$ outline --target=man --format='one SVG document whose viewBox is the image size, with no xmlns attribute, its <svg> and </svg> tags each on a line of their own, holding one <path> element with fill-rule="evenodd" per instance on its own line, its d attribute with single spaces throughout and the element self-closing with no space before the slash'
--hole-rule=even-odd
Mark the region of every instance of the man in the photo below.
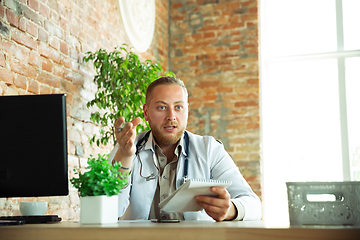
<svg viewBox="0 0 360 240">
<path fill-rule="evenodd" d="M 117 143 L 110 157 L 110 161 L 120 161 L 122 165 L 121 171 L 130 173 L 129 184 L 119 195 L 119 215 L 124 219 L 183 219 L 187 220 L 204 219 L 213 219 L 217 221 L 232 220 L 261 220 L 261 202 L 244 179 L 228 153 L 224 149 L 223 145 L 210 136 L 201 136 L 185 131 L 188 118 L 188 96 L 186 88 L 181 80 L 173 77 L 162 77 L 150 84 L 146 93 L 146 103 L 143 107 L 145 119 L 149 123 L 151 131 L 141 133 L 136 137 L 136 126 L 141 122 L 139 117 L 122 126 L 125 118 L 120 117 L 114 125 L 117 139 Z M 174 213 L 168 214 L 160 211 L 158 204 L 181 185 L 185 169 L 184 161 L 188 155 L 188 179 L 219 179 L 232 181 L 232 185 L 226 189 L 219 187 L 212 187 L 211 191 L 218 195 L 218 197 L 201 196 L 195 196 L 197 203 L 205 210 L 197 212 Z"/>
</svg>

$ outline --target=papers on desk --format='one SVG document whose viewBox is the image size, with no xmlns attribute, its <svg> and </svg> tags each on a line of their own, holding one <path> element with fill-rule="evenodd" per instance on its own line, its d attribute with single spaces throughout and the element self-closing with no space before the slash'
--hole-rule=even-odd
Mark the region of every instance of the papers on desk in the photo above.
<svg viewBox="0 0 360 240">
<path fill-rule="evenodd" d="M 214 186 L 222 187 L 226 188 L 231 185 L 232 181 L 218 180 L 191 179 L 187 181 L 163 201 L 159 203 L 159 207 L 161 211 L 168 213 L 196 211 L 204 209 L 196 203 L 194 196 L 198 195 L 217 196 L 209 189 Z"/>
</svg>

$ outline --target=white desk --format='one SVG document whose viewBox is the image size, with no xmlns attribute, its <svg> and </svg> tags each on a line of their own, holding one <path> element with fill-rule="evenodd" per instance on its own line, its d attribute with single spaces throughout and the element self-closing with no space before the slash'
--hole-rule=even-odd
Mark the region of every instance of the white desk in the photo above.
<svg viewBox="0 0 360 240">
<path fill-rule="evenodd" d="M 55 240 L 59 239 L 72 240 L 72 239 L 81 240 L 102 239 L 100 240 L 115 239 L 142 239 L 146 240 L 151 239 L 157 240 L 162 239 L 184 239 L 188 240 L 211 239 L 221 240 L 221 239 L 272 240 L 291 239 L 322 240 L 333 240 L 337 239 L 345 240 L 360 239 L 360 228 L 348 227 L 339 227 L 335 226 L 331 227 L 316 226 L 308 227 L 270 226 L 263 221 L 233 222 L 209 222 L 183 221 L 179 223 L 153 223 L 149 221 L 123 221 L 116 224 L 96 225 L 83 225 L 77 222 L 63 221 L 58 223 L 48 224 L 31 224 L 16 226 L 0 226 L 0 240 L 7 240 L 17 239 L 36 240 Z"/>
</svg>

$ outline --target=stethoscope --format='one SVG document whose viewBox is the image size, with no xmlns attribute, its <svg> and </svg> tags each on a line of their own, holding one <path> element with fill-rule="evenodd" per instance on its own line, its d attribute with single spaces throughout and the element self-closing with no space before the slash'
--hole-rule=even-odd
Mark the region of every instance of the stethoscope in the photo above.
<svg viewBox="0 0 360 240">
<path fill-rule="evenodd" d="M 142 139 L 137 142 L 136 147 L 136 156 L 138 157 L 140 164 L 140 175 L 141 177 L 146 179 L 146 181 L 154 180 L 155 179 L 159 176 L 160 172 L 159 168 L 155 165 L 154 160 L 152 161 L 157 170 L 157 174 L 153 173 L 148 176 L 143 176 L 142 173 L 142 162 L 139 155 L 140 150 L 144 147 L 145 143 L 147 142 L 151 131 L 148 131 Z M 182 184 L 186 182 L 188 179 L 188 167 L 189 147 L 189 137 L 187 132 L 185 130 L 184 135 L 185 154 L 186 153 L 184 164 L 184 174 L 182 180 Z"/>
</svg>

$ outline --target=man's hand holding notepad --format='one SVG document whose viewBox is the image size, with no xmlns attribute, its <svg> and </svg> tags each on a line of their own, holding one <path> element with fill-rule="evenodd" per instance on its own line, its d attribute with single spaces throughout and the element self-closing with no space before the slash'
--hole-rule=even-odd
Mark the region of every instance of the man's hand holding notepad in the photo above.
<svg viewBox="0 0 360 240">
<path fill-rule="evenodd" d="M 195 179 L 191 179 L 187 181 L 163 201 L 159 203 L 159 208 L 163 211 L 167 213 L 182 212 L 194 211 L 198 211 L 204 209 L 198 205 L 194 197 L 197 195 L 218 196 L 212 192 L 211 192 L 210 188 L 214 186 L 226 188 L 231 185 L 231 181 L 217 180 L 207 180 Z"/>
</svg>

